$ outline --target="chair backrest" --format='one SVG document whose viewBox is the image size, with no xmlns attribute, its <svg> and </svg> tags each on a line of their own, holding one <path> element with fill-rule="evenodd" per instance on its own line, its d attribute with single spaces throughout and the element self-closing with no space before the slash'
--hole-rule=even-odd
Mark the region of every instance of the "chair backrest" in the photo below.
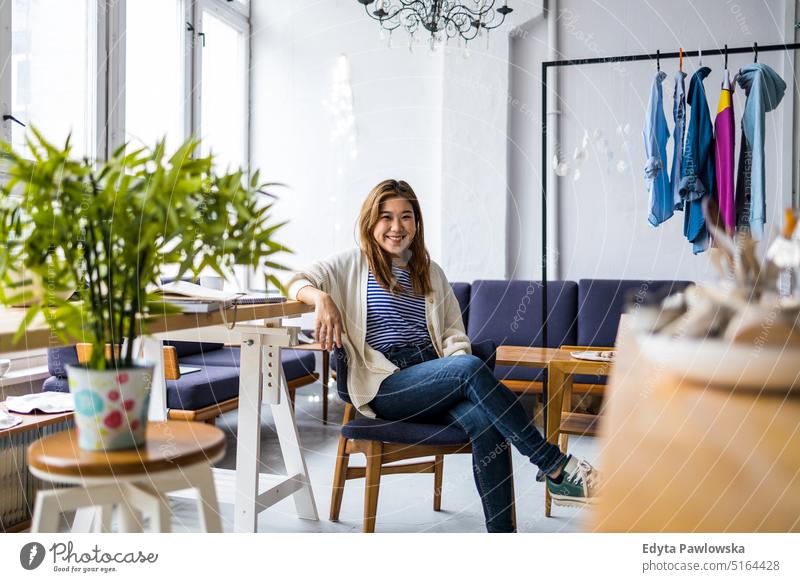
<svg viewBox="0 0 800 582">
<path fill-rule="evenodd" d="M 612 279 L 581 279 L 578 284 L 578 308 L 577 345 L 586 346 L 615 346 L 616 335 L 621 315 L 625 310 L 629 301 L 643 305 L 651 304 L 666 296 L 680 292 L 693 282 L 680 280 L 634 280 Z"/>
<path fill-rule="evenodd" d="M 78 365 L 79 362 L 77 350 L 75 345 L 69 346 L 48 348 L 47 354 L 48 370 L 51 376 L 62 378 L 67 378 L 66 365 Z"/>
<path fill-rule="evenodd" d="M 517 280 L 479 280 L 472 283 L 468 335 L 473 342 L 491 340 L 500 345 L 543 347 L 541 307 L 543 284 L 539 281 Z M 575 344 L 576 334 L 575 320 L 577 315 L 577 284 L 571 281 L 550 281 L 548 285 L 548 347 L 557 347 L 563 344 Z"/>
<path fill-rule="evenodd" d="M 466 330 L 468 328 L 471 285 L 468 283 L 457 282 L 451 283 L 451 287 L 458 302 L 461 310 L 463 324 Z"/>
<path fill-rule="evenodd" d="M 347 388 L 347 382 L 348 370 L 347 366 L 348 360 L 344 348 L 335 347 L 333 351 L 333 355 L 331 359 L 331 363 L 336 372 L 336 382 L 337 392 L 340 398 L 345 402 L 349 404 L 352 404 Z"/>
<path fill-rule="evenodd" d="M 200 342 L 167 340 L 163 342 L 164 346 L 172 346 L 176 348 L 177 356 L 179 358 L 192 355 L 211 352 L 220 349 L 224 347 L 224 343 Z"/>
</svg>

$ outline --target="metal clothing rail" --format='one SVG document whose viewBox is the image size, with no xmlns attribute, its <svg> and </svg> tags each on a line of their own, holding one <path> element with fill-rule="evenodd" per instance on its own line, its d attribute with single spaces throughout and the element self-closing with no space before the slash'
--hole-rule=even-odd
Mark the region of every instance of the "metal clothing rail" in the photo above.
<svg viewBox="0 0 800 582">
<path fill-rule="evenodd" d="M 752 46 L 715 48 L 706 50 L 684 51 L 665 53 L 660 52 L 643 54 L 547 61 L 543 61 L 541 69 L 542 89 L 541 143 L 541 240 L 542 298 L 541 307 L 542 329 L 542 346 L 548 347 L 548 337 L 547 246 L 547 95 L 548 91 L 547 76 L 548 68 L 640 61 L 656 61 L 659 69 L 661 59 L 673 59 L 682 57 L 709 56 L 725 55 L 727 69 L 727 55 L 752 53 L 756 62 L 759 52 L 787 51 L 800 49 L 800 43 L 766 45 L 760 46 L 755 42 Z M 546 372 L 543 384 L 543 415 L 546 427 L 548 392 Z"/>
<path fill-rule="evenodd" d="M 726 47 L 704 50 L 663 53 L 659 51 L 655 53 L 547 61 L 543 61 L 541 69 L 542 87 L 541 145 L 541 237 L 542 301 L 541 305 L 542 329 L 542 346 L 548 347 L 547 264 L 547 104 L 548 83 L 547 74 L 549 68 L 637 61 L 651 61 L 656 60 L 660 69 L 660 60 L 684 57 L 725 55 L 727 65 L 727 55 L 753 53 L 756 61 L 760 52 L 788 51 L 800 49 L 800 43 L 766 45 L 762 46 L 755 43 L 751 46 L 730 48 Z"/>
</svg>

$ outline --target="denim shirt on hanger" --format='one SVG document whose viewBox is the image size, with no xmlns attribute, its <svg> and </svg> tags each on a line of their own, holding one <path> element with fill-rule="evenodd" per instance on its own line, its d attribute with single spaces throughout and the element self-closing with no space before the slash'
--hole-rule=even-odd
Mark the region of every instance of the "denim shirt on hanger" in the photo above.
<svg viewBox="0 0 800 582">
<path fill-rule="evenodd" d="M 702 202 L 705 197 L 713 195 L 715 184 L 715 162 L 713 128 L 703 83 L 704 78 L 712 71 L 709 67 L 702 67 L 692 75 L 688 93 L 688 99 L 691 109 L 691 117 L 688 128 L 682 163 L 680 190 L 681 197 L 684 202 L 684 233 L 687 239 L 693 243 L 693 250 L 695 254 L 705 251 L 708 245 L 708 235 L 702 210 Z"/>
<path fill-rule="evenodd" d="M 684 144 L 686 117 L 686 106 L 685 81 L 686 73 L 680 71 L 675 74 L 675 83 L 673 103 L 673 116 L 674 122 L 673 139 L 674 145 L 672 166 L 670 178 L 670 184 L 672 192 L 674 209 L 678 210 L 683 210 L 683 202 L 680 195 L 680 187 L 682 160 Z"/>
<path fill-rule="evenodd" d="M 674 206 L 666 167 L 667 159 L 666 145 L 670 135 L 663 109 L 663 98 L 662 83 L 666 76 L 665 72 L 657 71 L 652 83 L 649 103 L 644 125 L 643 134 L 645 150 L 647 160 L 644 171 L 646 181 L 651 195 L 650 202 L 650 211 L 648 219 L 651 225 L 657 226 L 672 216 Z"/>
</svg>

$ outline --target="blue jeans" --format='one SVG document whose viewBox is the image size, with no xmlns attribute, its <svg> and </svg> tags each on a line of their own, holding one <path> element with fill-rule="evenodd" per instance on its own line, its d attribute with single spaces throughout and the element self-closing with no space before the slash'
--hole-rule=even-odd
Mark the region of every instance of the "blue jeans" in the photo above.
<svg viewBox="0 0 800 582">
<path fill-rule="evenodd" d="M 482 360 L 474 356 L 462 355 L 439 359 L 433 349 L 408 348 L 391 350 L 384 355 L 401 368 L 382 382 L 376 396 L 369 404 L 378 417 L 388 420 L 403 420 L 421 422 L 450 422 L 458 424 L 469 436 L 472 446 L 473 473 L 483 506 L 487 530 L 491 532 L 512 532 L 513 528 L 511 516 L 512 496 L 512 472 L 509 442 L 547 474 L 555 470 L 564 462 L 564 456 L 558 447 L 546 441 L 534 426 L 515 395 L 500 382 Z"/>
</svg>

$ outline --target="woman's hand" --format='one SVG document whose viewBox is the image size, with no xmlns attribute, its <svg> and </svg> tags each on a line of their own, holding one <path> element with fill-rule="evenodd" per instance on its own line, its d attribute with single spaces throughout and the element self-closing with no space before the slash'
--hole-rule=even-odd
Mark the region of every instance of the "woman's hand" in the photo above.
<svg viewBox="0 0 800 582">
<path fill-rule="evenodd" d="M 339 311 L 329 294 L 322 293 L 316 298 L 315 305 L 316 324 L 315 337 L 325 351 L 332 350 L 334 346 L 341 348 L 342 342 L 343 322 Z"/>
<path fill-rule="evenodd" d="M 297 294 L 297 299 L 306 304 L 315 306 L 316 323 L 315 338 L 326 351 L 332 350 L 334 346 L 342 348 L 342 341 L 343 325 L 341 315 L 330 295 L 310 285 L 301 288 Z"/>
</svg>

